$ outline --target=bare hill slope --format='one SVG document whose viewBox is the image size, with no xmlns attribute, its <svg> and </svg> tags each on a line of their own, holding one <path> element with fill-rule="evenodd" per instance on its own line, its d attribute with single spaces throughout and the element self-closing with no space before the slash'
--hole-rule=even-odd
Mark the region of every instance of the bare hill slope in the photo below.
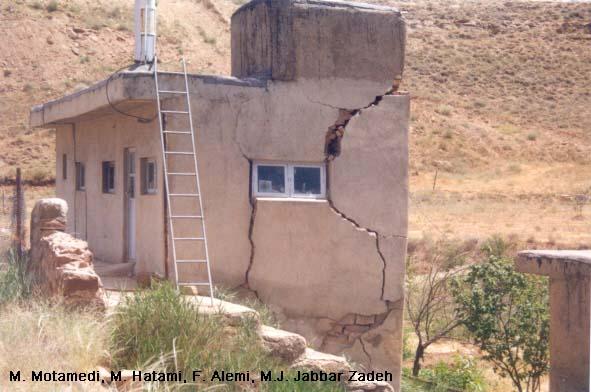
<svg viewBox="0 0 591 392">
<path fill-rule="evenodd" d="M 532 204 L 533 198 L 544 205 L 555 202 L 564 196 L 591 191 L 591 4 L 518 1 L 454 1 L 432 0 L 404 1 L 368 0 L 372 2 L 397 6 L 404 11 L 408 24 L 407 59 L 403 87 L 412 93 L 411 162 L 411 187 L 413 199 L 411 227 L 419 232 L 431 231 L 461 235 L 485 224 L 475 235 L 487 235 L 500 227 L 496 218 L 481 213 L 498 201 L 507 217 L 497 219 L 533 219 L 542 206 Z M 49 100 L 106 77 L 131 61 L 133 48 L 132 19 L 133 0 L 8 0 L 0 4 L 0 149 L 0 177 L 12 173 L 15 164 L 23 166 L 26 177 L 38 180 L 53 177 L 54 156 L 52 130 L 32 131 L 28 126 L 28 111 L 31 105 Z M 188 58 L 190 72 L 228 74 L 230 70 L 229 18 L 243 0 L 159 0 L 159 56 L 165 61 L 175 62 L 182 54 Z M 558 221 L 543 226 L 556 226 L 565 214 L 572 215 L 575 207 L 567 196 L 567 201 L 545 211 Z M 591 240 L 591 226 L 588 219 L 578 219 L 572 237 L 578 241 Z M 529 230 L 514 225 L 500 230 L 549 237 L 552 229 Z M 437 175 L 436 194 L 432 189 L 436 170 Z M 519 215 L 522 210 L 532 215 Z"/>
</svg>

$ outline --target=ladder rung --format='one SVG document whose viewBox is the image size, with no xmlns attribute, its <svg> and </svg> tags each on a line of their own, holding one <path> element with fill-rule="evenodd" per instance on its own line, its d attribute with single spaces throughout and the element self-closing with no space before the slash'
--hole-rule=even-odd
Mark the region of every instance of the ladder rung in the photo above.
<svg viewBox="0 0 591 392">
<path fill-rule="evenodd" d="M 196 215 L 172 215 L 171 218 L 176 219 L 202 219 L 202 216 Z"/>
<path fill-rule="evenodd" d="M 161 113 L 170 114 L 189 114 L 189 112 L 187 111 L 183 111 L 165 110 L 161 110 Z"/>
<path fill-rule="evenodd" d="M 173 240 L 193 240 L 197 241 L 198 240 L 202 241 L 205 239 L 202 237 L 174 237 Z"/>
<path fill-rule="evenodd" d="M 208 261 L 206 260 L 202 260 L 196 259 L 194 260 L 188 259 L 184 260 L 178 260 L 175 262 L 180 263 L 205 263 Z"/>
<path fill-rule="evenodd" d="M 165 131 L 167 130 L 163 131 L 163 133 L 174 134 L 191 134 L 191 132 L 185 131 Z"/>
<path fill-rule="evenodd" d="M 181 193 L 177 194 L 169 194 L 170 197 L 199 197 L 199 194 L 197 193 Z"/>
<path fill-rule="evenodd" d="M 159 93 L 172 94 L 187 94 L 187 92 L 185 91 L 166 90 L 165 90 L 159 90 Z"/>
<path fill-rule="evenodd" d="M 170 173 L 169 171 L 168 175 L 179 176 L 194 176 L 197 174 L 193 173 Z"/>
<path fill-rule="evenodd" d="M 191 152 L 187 152 L 171 151 L 165 151 L 166 154 L 179 155 L 192 155 L 195 153 Z"/>
<path fill-rule="evenodd" d="M 208 286 L 211 284 L 207 283 L 197 282 L 193 283 L 189 282 L 178 282 L 178 285 L 181 286 Z"/>
</svg>

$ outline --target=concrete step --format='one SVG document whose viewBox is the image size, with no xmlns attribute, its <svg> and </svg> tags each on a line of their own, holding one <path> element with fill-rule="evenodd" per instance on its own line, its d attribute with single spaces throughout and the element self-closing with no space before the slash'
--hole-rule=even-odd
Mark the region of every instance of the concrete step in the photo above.
<svg viewBox="0 0 591 392">
<path fill-rule="evenodd" d="M 110 263 L 99 260 L 93 260 L 94 268 L 97 274 L 101 277 L 127 277 L 133 275 L 133 271 L 135 263 L 134 262 L 120 263 Z"/>
</svg>

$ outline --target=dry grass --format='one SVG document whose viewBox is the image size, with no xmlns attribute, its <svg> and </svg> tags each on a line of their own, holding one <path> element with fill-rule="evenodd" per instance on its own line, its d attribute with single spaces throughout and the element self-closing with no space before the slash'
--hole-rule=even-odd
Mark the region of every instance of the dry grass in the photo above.
<svg viewBox="0 0 591 392">
<path fill-rule="evenodd" d="M 108 348 L 109 338 L 108 331 L 103 320 L 91 312 L 70 312 L 60 306 L 45 304 L 41 302 L 30 302 L 23 305 L 11 304 L 0 310 L 0 374 L 8 375 L 9 370 L 20 370 L 26 380 L 33 370 L 80 371 L 91 371 L 108 363 Z M 42 391 L 63 390 L 67 386 L 54 383 L 27 382 L 19 384 L 12 383 L 8 384 L 8 377 L 1 377 L 0 382 L 0 390 L 23 391 Z"/>
</svg>

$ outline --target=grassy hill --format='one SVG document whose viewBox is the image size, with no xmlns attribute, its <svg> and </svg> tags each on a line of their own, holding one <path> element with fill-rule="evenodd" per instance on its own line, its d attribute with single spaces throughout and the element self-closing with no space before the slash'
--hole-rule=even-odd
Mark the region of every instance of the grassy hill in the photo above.
<svg viewBox="0 0 591 392">
<path fill-rule="evenodd" d="M 482 238 L 497 232 L 534 243 L 591 245 L 590 206 L 577 204 L 574 195 L 591 192 L 591 49 L 591 4 L 520 1 L 453 1 L 431 0 L 405 1 L 369 1 L 400 7 L 408 23 L 407 59 L 403 87 L 412 93 L 411 156 L 411 235 L 419 238 L 426 235 Z M 53 177 L 53 131 L 28 128 L 29 106 L 60 96 L 104 78 L 133 59 L 132 0 L 16 0 L 0 5 L 0 53 L 0 177 L 11 174 L 16 164 L 22 166 L 27 178 L 38 180 Z M 182 55 L 188 59 L 190 72 L 228 74 L 230 69 L 229 17 L 243 0 L 159 0 L 159 52 L 162 59 L 173 62 Z"/>
</svg>

